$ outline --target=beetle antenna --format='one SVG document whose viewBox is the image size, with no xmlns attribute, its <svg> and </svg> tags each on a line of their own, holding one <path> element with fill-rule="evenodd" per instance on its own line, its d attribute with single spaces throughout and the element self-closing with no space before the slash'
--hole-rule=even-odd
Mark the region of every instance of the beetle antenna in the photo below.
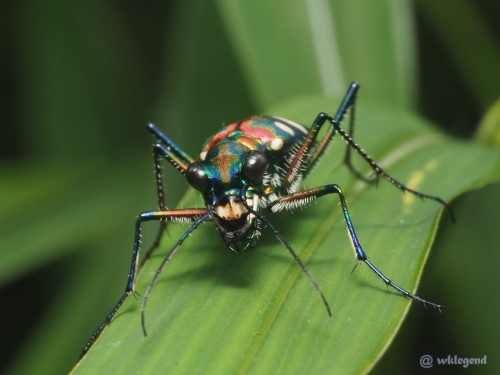
<svg viewBox="0 0 500 375">
<path fill-rule="evenodd" d="M 193 231 L 199 227 L 203 223 L 208 220 L 209 220 L 215 209 L 213 204 L 208 211 L 191 225 L 187 231 L 183 234 L 171 250 L 169 251 L 156 271 L 145 292 L 143 301 L 141 309 L 141 323 L 144 336 L 147 336 L 147 333 L 145 319 L 145 312 L 148 300 L 153 288 L 164 269 L 171 259 L 175 254 L 180 247 Z"/>
<path fill-rule="evenodd" d="M 265 216 L 251 208 L 246 202 L 246 198 L 241 200 L 249 212 L 253 214 L 268 227 L 276 238 L 289 252 L 295 261 L 306 275 L 314 287 L 318 292 L 327 310 L 328 315 L 332 316 L 331 310 L 328 302 L 321 288 L 318 283 L 314 277 L 309 271 L 287 240 L 281 233 Z M 245 196 L 245 192 L 243 191 L 241 196 Z"/>
</svg>

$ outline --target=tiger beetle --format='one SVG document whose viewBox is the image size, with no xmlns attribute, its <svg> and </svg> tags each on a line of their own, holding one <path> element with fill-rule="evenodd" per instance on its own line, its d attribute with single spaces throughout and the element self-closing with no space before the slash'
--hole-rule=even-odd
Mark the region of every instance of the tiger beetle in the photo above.
<svg viewBox="0 0 500 375">
<path fill-rule="evenodd" d="M 146 337 L 145 312 L 147 303 L 153 288 L 163 270 L 187 238 L 204 222 L 212 221 L 226 246 L 234 253 L 242 253 L 254 246 L 260 234 L 260 226 L 267 227 L 275 237 L 287 250 L 318 292 L 330 317 L 331 309 L 319 285 L 285 237 L 270 221 L 264 212 L 274 213 L 299 208 L 322 196 L 336 194 L 339 199 L 357 263 L 364 263 L 387 285 L 403 295 L 424 305 L 441 310 L 444 306 L 424 299 L 404 289 L 393 282 L 369 260 L 358 238 L 349 214 L 344 194 L 337 184 L 328 184 L 308 189 L 301 189 L 301 183 L 315 166 L 337 133 L 347 144 L 344 162 L 357 177 L 374 183 L 381 176 L 401 191 L 409 193 L 421 198 L 435 201 L 447 208 L 453 222 L 455 217 L 450 206 L 441 198 L 411 189 L 388 174 L 353 140 L 356 97 L 360 85 L 352 82 L 334 118 L 326 113 L 319 113 L 309 129 L 295 122 L 279 117 L 257 116 L 228 125 L 206 141 L 196 161 L 154 124 L 148 124 L 147 129 L 157 138 L 153 148 L 153 155 L 157 189 L 158 209 L 141 213 L 136 221 L 131 267 L 124 293 L 104 321 L 93 334 L 80 355 L 85 355 L 113 318 L 128 296 L 135 293 L 142 223 L 148 221 L 159 221 L 160 225 L 155 241 L 147 253 L 145 259 L 158 247 L 167 222 L 192 223 L 167 254 L 151 280 L 144 295 L 141 311 L 141 323 L 143 332 Z M 188 183 L 202 194 L 206 208 L 168 209 L 165 204 L 162 171 L 160 161 L 163 158 L 184 175 Z M 357 152 L 368 164 L 374 172 L 373 178 L 363 177 L 351 164 L 351 150 Z M 349 132 L 345 131 L 339 124 L 349 111 Z M 323 137 L 318 140 L 318 134 L 325 124 L 330 125 Z"/>
</svg>

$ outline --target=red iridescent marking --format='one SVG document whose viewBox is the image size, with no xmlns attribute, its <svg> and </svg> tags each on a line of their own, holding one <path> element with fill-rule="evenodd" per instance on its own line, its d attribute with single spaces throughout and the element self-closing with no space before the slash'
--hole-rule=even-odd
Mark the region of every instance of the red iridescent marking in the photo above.
<svg viewBox="0 0 500 375">
<path fill-rule="evenodd" d="M 184 218 L 188 219 L 194 216 L 196 217 L 201 216 L 207 213 L 207 209 L 198 209 L 192 208 L 194 209 L 182 209 L 170 211 L 152 211 L 148 213 L 148 217 L 156 217 L 156 216 L 164 218 L 171 218 L 180 219 Z"/>
<path fill-rule="evenodd" d="M 246 147 L 251 150 L 259 150 L 259 147 L 261 143 L 260 139 L 252 135 L 248 135 L 246 132 L 245 135 L 239 135 L 237 136 L 238 142 Z"/>
<path fill-rule="evenodd" d="M 247 120 L 240 123 L 239 129 L 243 132 L 248 135 L 259 139 L 265 144 L 270 144 L 277 136 L 276 132 L 272 129 L 262 124 L 257 123 L 258 125 L 255 124 L 256 120 L 253 118 Z"/>
<path fill-rule="evenodd" d="M 203 151 L 207 151 L 211 149 L 217 144 L 224 139 L 228 137 L 232 133 L 235 131 L 238 125 L 237 123 L 233 123 L 224 128 L 218 133 L 213 136 L 205 145 L 203 148 Z"/>
</svg>

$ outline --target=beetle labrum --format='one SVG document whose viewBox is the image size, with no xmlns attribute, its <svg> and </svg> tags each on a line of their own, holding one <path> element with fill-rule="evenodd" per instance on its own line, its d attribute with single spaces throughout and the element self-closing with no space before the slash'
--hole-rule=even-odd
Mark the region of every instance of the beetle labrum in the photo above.
<svg viewBox="0 0 500 375">
<path fill-rule="evenodd" d="M 157 247 L 167 222 L 187 222 L 192 224 L 165 256 L 144 294 L 141 312 L 142 329 L 146 336 L 145 309 L 152 289 L 165 267 L 189 235 L 204 222 L 212 221 L 226 246 L 235 253 L 243 252 L 254 246 L 259 236 L 260 226 L 267 227 L 281 244 L 285 247 L 309 279 L 321 297 L 329 315 L 331 315 L 331 309 L 320 287 L 287 240 L 269 220 L 263 212 L 273 213 L 302 207 L 317 198 L 330 194 L 338 195 L 350 239 L 355 253 L 357 263 L 365 263 L 385 284 L 411 299 L 439 310 L 445 307 L 426 300 L 404 289 L 391 281 L 369 260 L 358 238 L 349 214 L 344 194 L 338 185 L 330 184 L 308 189 L 301 189 L 301 183 L 322 156 L 336 133 L 347 143 L 344 162 L 357 177 L 365 179 L 351 164 L 351 150 L 356 151 L 368 164 L 374 172 L 373 182 L 381 177 L 400 190 L 424 199 L 434 200 L 446 208 L 454 221 L 452 208 L 441 198 L 411 189 L 385 172 L 353 139 L 356 96 L 360 85 L 352 82 L 334 118 L 326 113 L 319 113 L 310 128 L 280 117 L 255 116 L 243 121 L 229 124 L 205 142 L 197 161 L 190 156 L 154 124 L 149 124 L 147 128 L 157 140 L 153 147 L 153 151 L 159 210 L 143 212 L 137 217 L 131 266 L 124 293 L 84 347 L 82 357 L 87 353 L 104 329 L 111 321 L 127 297 L 135 292 L 135 284 L 139 261 L 139 248 L 142 222 L 159 221 L 161 226 L 156 239 L 146 257 Z M 167 209 L 165 204 L 162 173 L 160 161 L 163 157 L 182 174 L 190 185 L 202 194 L 206 208 Z M 346 112 L 350 112 L 349 132 L 344 131 L 340 124 Z M 319 132 L 326 123 L 330 125 L 323 137 L 318 139 Z"/>
</svg>

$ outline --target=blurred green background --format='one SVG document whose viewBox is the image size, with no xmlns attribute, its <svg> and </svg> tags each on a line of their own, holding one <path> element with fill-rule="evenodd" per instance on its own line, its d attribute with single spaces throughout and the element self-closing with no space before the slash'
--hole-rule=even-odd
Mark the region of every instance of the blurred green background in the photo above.
<svg viewBox="0 0 500 375">
<path fill-rule="evenodd" d="M 143 128 L 148 120 L 158 124 L 193 156 L 207 137 L 226 123 L 240 119 L 292 98 L 309 94 L 341 95 L 351 80 L 361 82 L 363 99 L 413 110 L 433 121 L 451 135 L 499 147 L 499 138 L 475 134 L 483 117 L 500 96 L 499 3 L 493 0 L 419 1 L 252 1 L 153 1 L 142 4 L 130 1 L 70 3 L 58 0 L 35 2 L 6 0 L 0 18 L 2 27 L 0 165 L 0 272 L 3 332 L 0 341 L 0 372 L 50 374 L 65 373 L 72 367 L 83 345 L 122 291 L 129 264 L 135 215 L 156 205 L 149 134 Z M 500 184 L 495 184 L 468 194 L 453 202 L 459 221 L 453 226 L 445 219 L 422 280 L 421 295 L 431 288 L 437 301 L 445 301 L 449 309 L 441 315 L 413 307 L 402 329 L 374 372 L 418 372 L 421 354 L 479 357 L 488 354 L 488 367 L 474 370 L 489 371 L 500 368 L 496 344 L 500 330 L 494 319 L 500 315 L 496 287 L 499 283 L 497 241 Z M 168 199 L 171 206 L 180 198 L 187 184 L 169 169 Z M 498 129 L 498 104 L 487 121 L 489 127 Z M 146 231 L 145 240 L 155 233 Z"/>
</svg>

